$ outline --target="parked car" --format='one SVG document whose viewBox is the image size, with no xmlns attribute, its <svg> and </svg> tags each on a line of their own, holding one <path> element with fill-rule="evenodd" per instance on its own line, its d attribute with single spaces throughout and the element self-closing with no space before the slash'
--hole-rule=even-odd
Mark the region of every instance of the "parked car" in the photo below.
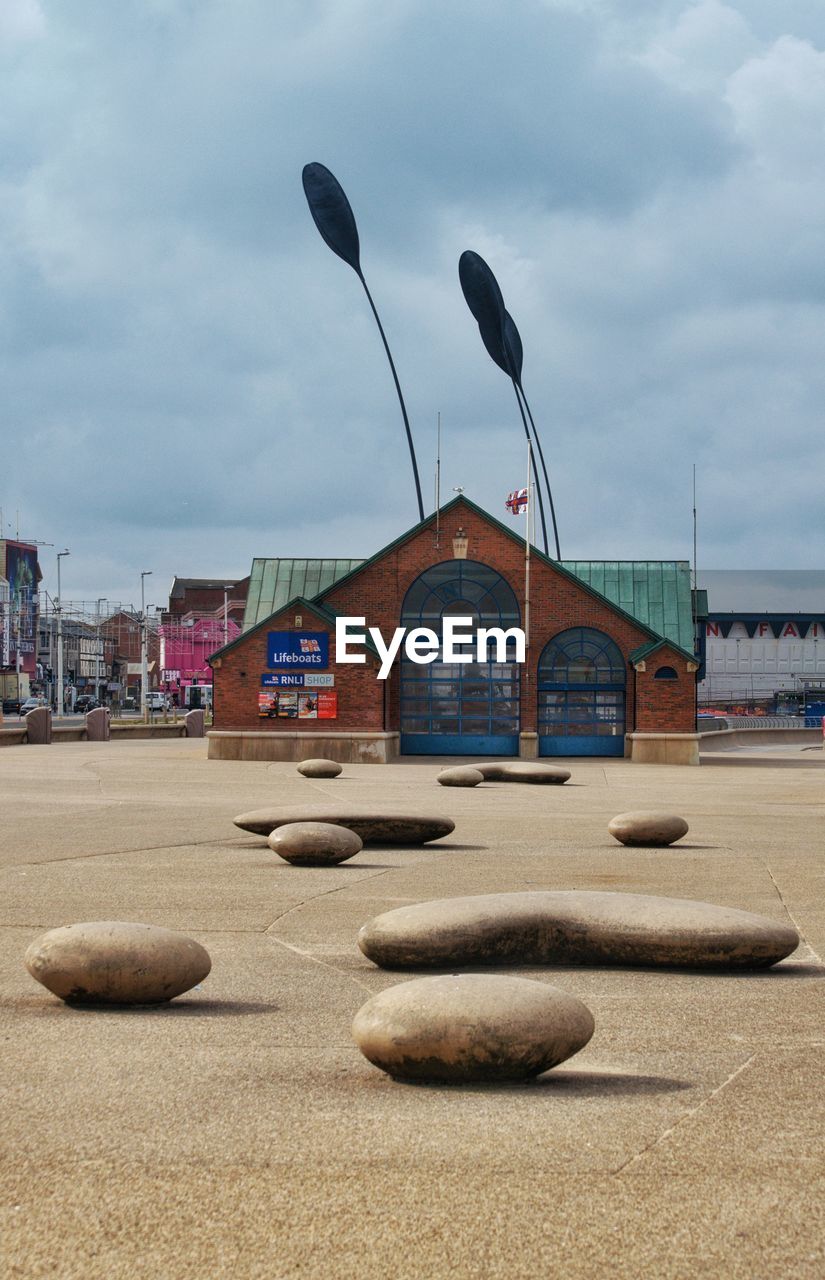
<svg viewBox="0 0 825 1280">
<path fill-rule="evenodd" d="M 45 699 L 41 697 L 31 696 L 20 704 L 20 714 L 25 715 L 29 712 L 46 705 Z"/>
<path fill-rule="evenodd" d="M 21 701 L 18 697 L 8 697 L 2 699 L 2 711 L 4 715 L 16 714 L 20 713 Z"/>
<path fill-rule="evenodd" d="M 90 694 L 80 694 L 75 702 L 74 709 L 75 713 L 84 714 L 98 707 L 100 704 L 94 696 Z"/>
<path fill-rule="evenodd" d="M 146 699 L 147 706 L 150 711 L 162 710 L 169 710 L 171 705 L 169 697 L 161 691 L 148 691 Z"/>
</svg>

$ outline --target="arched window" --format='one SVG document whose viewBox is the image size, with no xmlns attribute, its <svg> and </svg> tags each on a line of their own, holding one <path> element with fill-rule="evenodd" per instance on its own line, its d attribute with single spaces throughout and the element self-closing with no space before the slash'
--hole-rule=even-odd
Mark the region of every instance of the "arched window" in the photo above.
<svg viewBox="0 0 825 1280">
<path fill-rule="evenodd" d="M 401 663 L 401 752 L 421 754 L 515 754 L 518 749 L 519 715 L 519 667 L 515 660 L 515 641 L 509 641 L 506 662 L 498 662 L 492 645 L 485 660 L 446 664 L 439 655 L 430 665 L 417 664 L 404 657 Z M 409 588 L 402 607 L 401 625 L 408 628 L 425 626 L 440 634 L 445 615 L 470 617 L 472 630 L 482 627 L 507 629 L 520 626 L 520 609 L 513 589 L 497 571 L 479 562 L 457 558 L 428 568 Z"/>
<path fill-rule="evenodd" d="M 606 634 L 591 628 L 574 628 L 561 633 L 548 642 L 541 656 L 539 667 L 539 683 L 557 682 L 563 685 L 625 684 L 625 662 L 617 645 Z"/>
<path fill-rule="evenodd" d="M 538 671 L 538 718 L 539 750 L 541 755 L 623 755 L 624 748 L 626 663 L 616 643 L 604 633 L 593 628 L 581 627 L 567 630 L 552 638 L 542 651 Z"/>
<path fill-rule="evenodd" d="M 671 666 L 661 666 L 655 671 L 654 679 L 661 680 L 677 680 L 678 676 L 676 670 Z"/>
</svg>

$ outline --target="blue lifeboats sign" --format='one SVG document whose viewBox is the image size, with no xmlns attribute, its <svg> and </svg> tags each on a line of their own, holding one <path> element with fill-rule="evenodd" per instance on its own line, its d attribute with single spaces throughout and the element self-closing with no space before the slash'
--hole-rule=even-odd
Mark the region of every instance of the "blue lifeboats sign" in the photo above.
<svg viewBox="0 0 825 1280">
<path fill-rule="evenodd" d="M 329 635 L 324 632 L 299 632 L 277 631 L 267 633 L 267 666 L 271 668 L 282 668 L 323 670 L 329 666 Z"/>
</svg>

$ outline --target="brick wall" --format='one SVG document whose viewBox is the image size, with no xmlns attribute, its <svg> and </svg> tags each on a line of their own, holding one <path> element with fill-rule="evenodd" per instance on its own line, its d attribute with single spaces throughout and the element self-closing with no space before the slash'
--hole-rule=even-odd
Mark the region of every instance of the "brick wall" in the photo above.
<svg viewBox="0 0 825 1280">
<path fill-rule="evenodd" d="M 169 596 L 168 613 L 173 616 L 183 616 L 189 613 L 213 613 L 219 610 L 223 612 L 224 602 L 223 585 L 216 587 L 186 587 L 179 596 Z M 228 596 L 230 606 L 229 615 L 241 623 L 250 580 L 248 576 L 232 584 L 230 579 L 226 584 L 231 586 Z"/>
<path fill-rule="evenodd" d="M 647 658 L 644 671 L 636 672 L 636 695 L 637 717 L 636 729 L 640 732 L 695 732 L 696 693 L 695 672 L 687 672 L 685 658 L 666 645 Z M 677 680 L 655 679 L 656 672 L 663 667 L 673 668 L 677 675 Z"/>
<path fill-rule="evenodd" d="M 398 624 L 406 591 L 425 568 L 453 557 L 452 538 L 460 526 L 469 537 L 467 559 L 479 561 L 498 571 L 510 584 L 522 609 L 524 596 L 524 544 L 509 537 L 459 501 L 442 521 L 440 546 L 436 547 L 434 525 L 428 526 L 390 549 L 380 560 L 358 571 L 328 591 L 323 599 L 337 614 L 366 617 L 367 626 L 378 626 L 387 641 Z M 531 559 L 531 640 L 527 662 L 521 669 L 521 729 L 526 732 L 536 732 L 537 708 L 536 673 L 541 652 L 548 639 L 571 627 L 593 627 L 611 636 L 627 661 L 631 651 L 649 642 L 651 636 L 553 566 Z M 685 671 L 685 659 L 667 647 L 653 655 L 644 674 L 627 669 L 626 731 L 694 732 L 695 684 L 693 674 Z M 294 630 L 294 611 L 283 611 L 245 639 L 223 659 L 221 668 L 214 673 L 216 729 L 280 729 L 295 726 L 295 721 L 258 719 L 257 702 L 261 674 L 266 671 L 267 631 Z M 369 656 L 366 666 L 333 663 L 334 637 L 330 636 L 330 672 L 334 672 L 339 705 L 338 721 L 301 721 L 300 730 L 399 729 L 400 682 L 398 661 L 388 681 L 376 680 L 377 663 Z M 326 621 L 313 616 L 302 605 L 303 629 L 331 631 Z M 680 676 L 677 681 L 652 681 L 655 670 L 663 664 L 674 666 Z M 634 716 L 634 692 L 639 714 Z"/>
<path fill-rule="evenodd" d="M 337 665 L 334 661 L 334 628 L 305 606 L 301 606 L 302 626 L 295 627 L 295 609 L 281 611 L 258 629 L 249 632 L 220 661 L 220 667 L 213 669 L 214 728 L 220 730 L 247 730 L 281 732 L 285 730 L 326 733 L 352 729 L 381 732 L 384 728 L 384 683 L 376 679 L 377 665 L 368 653 L 366 665 Z M 338 718 L 318 720 L 271 719 L 258 716 L 258 696 L 261 691 L 261 675 L 269 670 L 267 663 L 268 632 L 279 631 L 325 631 L 329 636 L 330 663 L 327 671 L 335 675 L 335 690 L 338 696 Z"/>
</svg>

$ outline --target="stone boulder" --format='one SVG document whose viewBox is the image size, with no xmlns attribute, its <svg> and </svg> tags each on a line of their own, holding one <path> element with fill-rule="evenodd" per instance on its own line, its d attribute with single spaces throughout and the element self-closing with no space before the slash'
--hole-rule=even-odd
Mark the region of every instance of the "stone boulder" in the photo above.
<svg viewBox="0 0 825 1280">
<path fill-rule="evenodd" d="M 342 771 L 342 765 L 335 761 L 323 758 L 315 758 L 303 761 L 297 765 L 297 771 L 305 777 L 316 778 L 333 778 L 339 776 Z"/>
<path fill-rule="evenodd" d="M 484 776 L 477 768 L 468 766 L 457 766 L 443 770 L 438 773 L 436 780 L 441 786 L 456 787 L 472 787 L 476 786 L 484 781 Z"/>
<path fill-rule="evenodd" d="M 80 1004 L 152 1004 L 166 1002 L 190 989 L 205 978 L 211 970 L 211 960 L 205 948 L 184 934 L 148 924 L 120 922 L 88 922 L 53 929 L 35 940 L 25 952 L 25 966 L 35 979 L 66 1002 Z"/>
<path fill-rule="evenodd" d="M 472 766 L 480 772 L 486 781 L 503 782 L 515 782 L 544 785 L 563 785 L 571 776 L 570 771 L 556 766 L 548 765 L 535 761 L 505 761 L 507 762 L 481 763 Z"/>
<path fill-rule="evenodd" d="M 500 975 L 454 974 L 413 980 L 387 989 L 370 999 L 357 1013 L 351 1029 L 357 1045 L 368 1060 L 398 1080 L 441 1083 L 493 1083 L 531 1079 L 572 1056 L 587 1044 L 594 1031 L 594 1019 L 589 1009 L 577 998 L 542 982 Z"/>
<path fill-rule="evenodd" d="M 756 969 L 771 966 L 790 954 L 800 942 L 797 932 L 790 925 L 737 909 L 690 900 L 609 892 L 572 890 L 505 893 L 438 900 L 398 908 L 378 916 L 363 926 L 357 938 L 362 952 L 377 965 L 387 968 L 421 968 L 490 965 L 632 965 L 722 969 Z"/>
<path fill-rule="evenodd" d="M 362 810 L 320 805 L 272 807 L 251 811 L 234 818 L 234 824 L 243 830 L 267 836 L 275 829 L 288 823 L 307 822 L 320 822 L 338 825 L 355 832 L 365 844 L 420 845 L 446 836 L 455 829 L 455 823 L 449 818 L 410 814 L 366 812 Z"/>
<path fill-rule="evenodd" d="M 360 852 L 363 846 L 361 838 L 347 827 L 323 822 L 299 822 L 280 826 L 270 833 L 267 840 L 269 847 L 286 861 L 296 865 L 333 865 L 348 860 Z"/>
<path fill-rule="evenodd" d="M 668 846 L 686 834 L 689 828 L 687 822 L 681 817 L 663 812 L 653 811 L 632 811 L 615 816 L 608 825 L 608 831 L 616 840 L 625 845 L 636 846 Z"/>
</svg>

